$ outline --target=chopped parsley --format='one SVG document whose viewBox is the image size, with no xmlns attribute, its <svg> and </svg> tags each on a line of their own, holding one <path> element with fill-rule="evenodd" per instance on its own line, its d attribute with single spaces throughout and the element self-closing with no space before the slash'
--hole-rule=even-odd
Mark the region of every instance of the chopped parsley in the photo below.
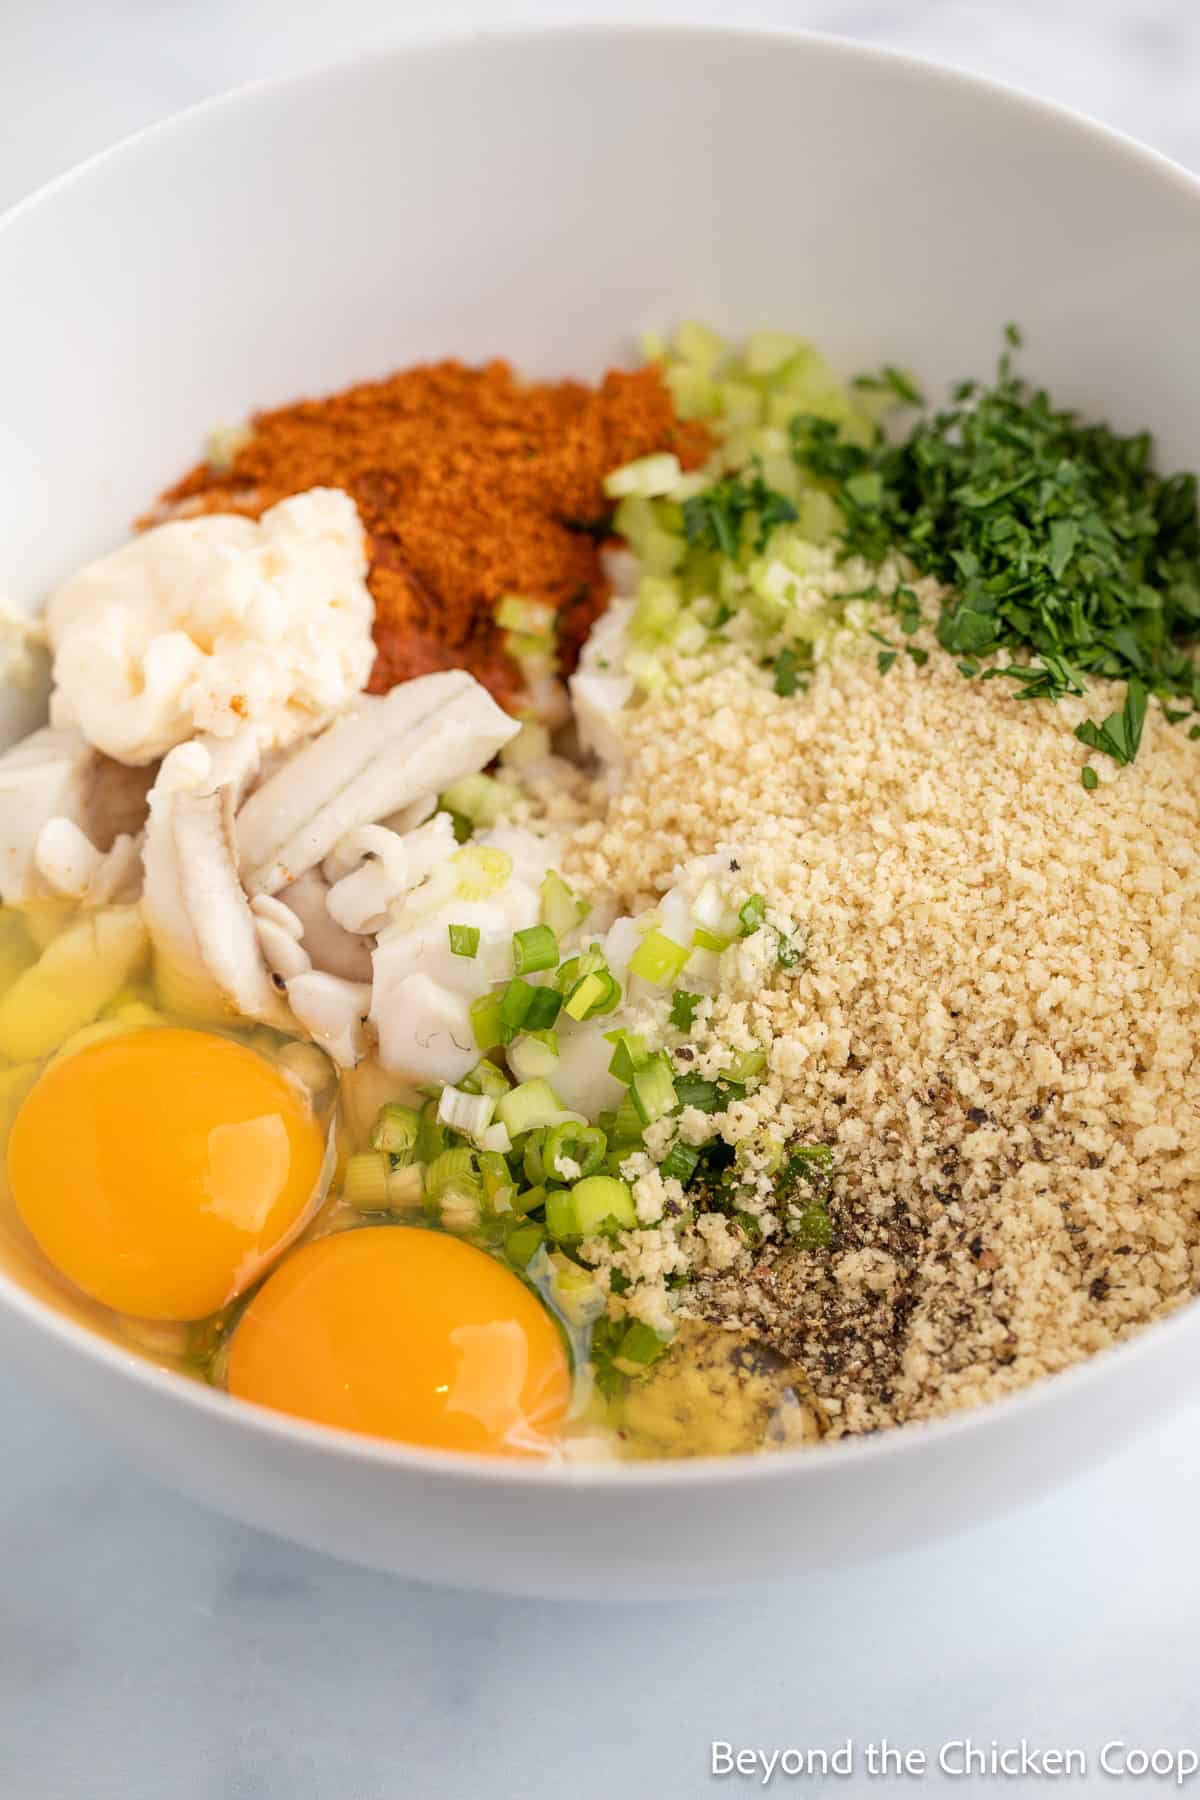
<svg viewBox="0 0 1200 1800">
<path fill-rule="evenodd" d="M 1200 674 L 1186 647 L 1200 636 L 1200 526 L 1195 475 L 1156 473 L 1149 432 L 1121 435 L 1105 424 L 1086 423 L 1014 374 L 1006 348 L 992 384 L 959 383 L 949 407 L 917 421 L 902 440 L 863 445 L 849 441 L 835 422 L 802 413 L 789 426 L 793 458 L 806 472 L 832 484 L 842 513 L 843 552 L 877 563 L 896 550 L 951 589 L 937 619 L 937 639 L 966 673 L 977 674 L 976 659 L 1007 653 L 1008 663 L 986 670 L 986 678 L 1011 679 L 1021 699 L 1084 694 L 1089 677 L 1127 682 L 1123 711 L 1079 727 L 1081 741 L 1124 764 L 1137 755 L 1148 693 L 1179 697 L 1200 708 Z M 1020 343 L 1020 335 L 1010 326 L 1004 334 L 1010 347 Z M 890 668 L 895 656 L 880 654 L 879 669 Z"/>
<path fill-rule="evenodd" d="M 751 936 L 760 929 L 764 922 L 766 907 L 765 897 L 759 893 L 754 893 L 746 900 L 738 911 L 738 935 L 743 938 Z"/>
<path fill-rule="evenodd" d="M 702 996 L 685 990 L 674 990 L 669 1018 L 671 1027 L 686 1033 L 692 1029 L 696 1010 L 700 1003 Z"/>
<path fill-rule="evenodd" d="M 774 692 L 781 697 L 792 697 L 801 685 L 800 660 L 795 650 L 790 647 L 784 647 L 775 659 L 773 667 L 774 671 L 773 686 Z"/>
<path fill-rule="evenodd" d="M 756 521 L 757 528 L 753 541 L 755 552 L 762 553 L 776 525 L 795 521 L 798 515 L 795 506 L 783 495 L 768 487 L 761 474 L 751 476 L 729 475 L 707 490 L 684 501 L 682 509 L 685 538 L 690 549 L 716 551 L 734 560 L 740 554 L 744 529 L 750 520 Z"/>
<path fill-rule="evenodd" d="M 1089 764 L 1082 767 L 1080 774 L 1081 783 L 1084 789 L 1090 792 L 1095 790 L 1098 785 L 1098 776 L 1095 768 Z"/>
</svg>

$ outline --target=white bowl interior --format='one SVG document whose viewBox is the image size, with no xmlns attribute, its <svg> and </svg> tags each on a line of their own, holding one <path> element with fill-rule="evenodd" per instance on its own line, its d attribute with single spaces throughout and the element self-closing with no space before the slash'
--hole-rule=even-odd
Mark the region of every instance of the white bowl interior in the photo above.
<svg viewBox="0 0 1200 1800">
<path fill-rule="evenodd" d="M 13 599 L 32 606 L 50 581 L 126 533 L 130 520 L 197 455 L 211 426 L 236 420 L 256 406 L 372 376 L 420 359 L 504 355 L 529 372 L 590 374 L 631 359 L 637 329 L 703 316 L 724 329 L 766 324 L 813 336 L 846 372 L 888 361 L 911 365 L 932 393 L 962 373 L 986 373 L 1007 319 L 1022 324 L 1028 342 L 1025 365 L 1059 395 L 1129 427 L 1152 424 L 1164 463 L 1200 463 L 1200 364 L 1193 347 L 1195 294 L 1200 289 L 1200 186 L 1159 159 L 1047 106 L 903 59 L 827 40 L 628 28 L 478 39 L 392 55 L 249 91 L 146 134 L 51 187 L 0 225 L 0 579 Z M 509 1586 L 643 1588 L 652 1559 L 632 1542 L 639 1503 L 660 1492 L 684 1498 L 671 1470 L 590 1491 L 608 1496 L 602 1517 L 580 1486 L 539 1485 L 458 1471 L 443 1461 L 349 1447 L 326 1434 L 268 1426 L 178 1383 L 148 1384 L 114 1353 L 34 1322 L 35 1309 L 0 1294 L 0 1333 L 85 1404 L 106 1408 L 114 1436 L 169 1480 L 258 1521 L 389 1567 Z M 923 1496 L 936 1480 L 946 1499 L 943 1524 L 960 1523 L 1032 1491 L 1152 1417 L 1152 1408 L 1111 1405 L 1124 1376 L 1061 1384 L 1064 1400 L 1002 1408 L 971 1431 L 936 1432 L 877 1467 L 890 1470 L 886 1528 L 865 1499 L 875 1450 L 687 1481 L 683 1506 L 664 1503 L 660 1523 L 674 1534 L 661 1585 L 679 1587 L 736 1579 L 747 1532 L 719 1531 L 721 1508 L 737 1493 L 762 1572 L 886 1549 L 932 1528 Z M 1138 1347 L 1142 1371 L 1159 1341 L 1193 1354 L 1200 1319 Z M 28 705 L 0 694 L 0 736 L 28 726 Z M 500 1571 L 487 1537 L 495 1527 L 508 1551 Z M 819 1508 L 820 1531 L 798 1529 L 798 1517 Z"/>
</svg>

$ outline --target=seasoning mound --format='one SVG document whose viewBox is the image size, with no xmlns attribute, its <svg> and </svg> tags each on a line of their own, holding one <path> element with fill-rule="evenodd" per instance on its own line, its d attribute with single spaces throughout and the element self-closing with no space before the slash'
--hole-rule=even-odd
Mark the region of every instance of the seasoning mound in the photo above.
<svg viewBox="0 0 1200 1800">
<path fill-rule="evenodd" d="M 475 369 L 447 360 L 255 415 L 251 434 L 233 442 L 225 467 L 201 463 L 166 493 L 150 523 L 183 513 L 240 511 L 255 517 L 285 497 L 316 487 L 343 487 L 355 500 L 368 535 L 377 656 L 371 687 L 376 693 L 435 669 L 467 668 L 504 704 L 521 705 L 523 679 L 494 620 L 495 602 L 508 593 L 548 604 L 557 612 L 560 659 L 567 671 L 607 596 L 597 549 L 612 508 L 603 493 L 603 477 L 614 467 L 652 452 L 673 449 L 687 468 L 704 461 L 709 441 L 704 425 L 678 423 L 671 397 L 657 367 L 610 372 L 597 388 L 577 382 L 522 383 L 502 360 Z"/>
<path fill-rule="evenodd" d="M 1119 704 L 1119 689 L 1098 684 L 1084 700 L 1020 701 L 999 683 L 966 682 L 948 657 L 880 669 L 873 654 L 840 653 L 814 673 L 807 695 L 780 699 L 750 657 L 731 651 L 702 679 L 667 688 L 629 715 L 625 781 L 600 818 L 576 831 L 568 872 L 637 906 L 668 887 L 677 862 L 734 844 L 743 880 L 807 934 L 804 962 L 753 992 L 716 1000 L 704 1028 L 710 1043 L 768 1048 L 763 1084 L 725 1117 L 723 1134 L 748 1144 L 761 1131 L 834 1145 L 838 1171 L 827 1248 L 742 1251 L 734 1269 L 699 1268 L 687 1301 L 693 1311 L 750 1326 L 807 1369 L 835 1434 L 937 1415 L 1002 1395 L 1112 1343 L 1200 1291 L 1200 1113 L 1195 1084 L 1200 1025 L 1200 752 L 1151 702 L 1140 759 L 1125 769 L 1102 759 L 1095 793 L 1081 791 L 1075 727 L 1094 704 Z"/>
</svg>

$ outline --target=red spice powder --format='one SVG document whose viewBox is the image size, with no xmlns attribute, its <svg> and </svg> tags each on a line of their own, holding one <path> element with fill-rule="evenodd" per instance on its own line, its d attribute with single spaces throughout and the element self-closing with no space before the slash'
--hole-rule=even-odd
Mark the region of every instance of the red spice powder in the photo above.
<svg viewBox="0 0 1200 1800">
<path fill-rule="evenodd" d="M 255 415 L 252 436 L 224 471 L 202 463 L 168 491 L 149 524 L 172 514 L 236 510 L 254 516 L 286 496 L 320 485 L 342 487 L 354 498 L 368 534 L 377 657 L 370 689 L 382 693 L 401 680 L 446 667 L 467 667 L 506 705 L 520 707 L 522 674 L 505 652 L 493 615 L 497 599 L 509 593 L 549 603 L 557 610 L 560 660 L 569 672 L 590 625 L 608 601 L 598 553 L 612 511 L 601 486 L 606 473 L 632 459 L 661 450 L 675 450 L 685 468 L 698 466 L 709 452 L 708 434 L 701 424 L 680 422 L 657 367 L 608 374 L 598 388 L 575 382 L 522 383 L 502 360 L 477 369 L 450 360 Z"/>
</svg>

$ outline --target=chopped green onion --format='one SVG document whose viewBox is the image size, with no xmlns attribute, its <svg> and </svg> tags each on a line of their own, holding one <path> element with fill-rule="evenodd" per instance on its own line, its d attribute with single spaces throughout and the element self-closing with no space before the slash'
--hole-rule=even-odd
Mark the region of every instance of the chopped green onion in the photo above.
<svg viewBox="0 0 1200 1800">
<path fill-rule="evenodd" d="M 487 1051 L 509 1041 L 513 1033 L 504 1023 L 501 1014 L 501 996 L 495 992 L 478 997 L 469 1007 L 469 1015 L 476 1044 L 482 1050 Z"/>
<path fill-rule="evenodd" d="M 726 1079 L 744 1084 L 760 1073 L 766 1062 L 766 1053 L 760 1049 L 735 1052 L 724 1072 Z"/>
<path fill-rule="evenodd" d="M 629 1095 L 643 1125 L 653 1123 L 656 1119 L 673 1110 L 677 1103 L 677 1095 L 669 1062 L 661 1054 L 643 1068 L 636 1071 L 629 1085 Z"/>
<path fill-rule="evenodd" d="M 589 974 L 603 971 L 606 966 L 604 953 L 596 944 L 564 961 L 555 973 L 554 982 L 559 992 L 566 996 Z"/>
<path fill-rule="evenodd" d="M 546 1172 L 557 1179 L 576 1181 L 596 1173 L 602 1167 L 609 1146 L 604 1131 L 594 1127 L 581 1127 L 567 1123 L 553 1128 L 546 1141 L 544 1153 Z M 573 1168 L 564 1167 L 563 1162 L 573 1164 Z"/>
<path fill-rule="evenodd" d="M 563 1004 L 562 996 L 553 988 L 536 985 L 523 1021 L 524 1029 L 529 1032 L 541 1032 L 549 1030 L 555 1023 Z"/>
<path fill-rule="evenodd" d="M 488 899 L 500 891 L 510 879 L 513 867 L 512 858 L 503 850 L 471 844 L 454 853 L 451 862 L 457 873 L 457 893 L 460 898 L 474 901 Z"/>
<path fill-rule="evenodd" d="M 740 937 L 748 937 L 760 929 L 764 922 L 766 905 L 764 895 L 756 893 L 750 896 L 738 911 L 739 933 Z"/>
<path fill-rule="evenodd" d="M 547 1192 L 545 1202 L 545 1216 L 546 1230 L 551 1237 L 560 1241 L 577 1237 L 581 1234 L 570 1190 L 563 1188 Z"/>
<path fill-rule="evenodd" d="M 490 1095 L 474 1095 L 452 1086 L 445 1086 L 440 1096 L 437 1115 L 439 1122 L 452 1131 L 476 1138 L 490 1125 L 496 1108 L 496 1099 Z"/>
<path fill-rule="evenodd" d="M 388 1206 L 389 1163 L 385 1153 L 373 1150 L 351 1156 L 346 1162 L 343 1179 L 343 1195 L 347 1203 L 359 1211 L 385 1211 Z"/>
<path fill-rule="evenodd" d="M 475 1151 L 465 1146 L 445 1150 L 432 1160 L 426 1171 L 426 1190 L 430 1198 L 439 1203 L 450 1197 L 477 1199 L 482 1193 L 482 1184 L 478 1175 Z"/>
<path fill-rule="evenodd" d="M 504 1244 L 505 1255 L 513 1266 L 520 1270 L 526 1269 L 533 1257 L 542 1246 L 546 1237 L 546 1227 L 534 1220 L 525 1220 L 508 1234 Z"/>
<path fill-rule="evenodd" d="M 506 1126 L 514 1139 L 527 1131 L 558 1122 L 563 1109 L 560 1100 L 545 1079 L 534 1079 L 520 1084 L 501 1097 L 497 1105 L 497 1115 Z"/>
<path fill-rule="evenodd" d="M 642 939 L 630 960 L 629 973 L 656 986 L 663 986 L 672 981 L 680 974 L 689 957 L 689 949 L 679 944 L 654 927 Z"/>
<path fill-rule="evenodd" d="M 480 941 L 480 932 L 478 927 L 459 924 L 448 924 L 448 934 L 451 953 L 459 957 L 473 958 L 477 955 Z"/>
<path fill-rule="evenodd" d="M 397 1163 L 411 1162 L 420 1126 L 420 1115 L 415 1109 L 395 1103 L 387 1103 L 380 1109 L 372 1128 L 369 1141 L 373 1150 L 385 1152 Z"/>
<path fill-rule="evenodd" d="M 449 1144 L 449 1135 L 438 1120 L 436 1103 L 430 1101 L 421 1110 L 418 1134 L 414 1150 L 414 1160 L 429 1165 Z"/>
<path fill-rule="evenodd" d="M 545 1077 L 551 1074 L 558 1059 L 557 1048 L 546 1040 L 555 1036 L 551 1031 L 542 1035 L 526 1033 L 517 1037 L 508 1049 L 508 1061 L 512 1072 L 520 1083 Z"/>
<path fill-rule="evenodd" d="M 545 1145 L 549 1132 L 547 1127 L 531 1130 L 526 1136 L 522 1153 L 522 1169 L 526 1182 L 530 1188 L 543 1186 L 547 1179 L 548 1171 L 544 1153 Z"/>
<path fill-rule="evenodd" d="M 540 924 L 519 930 L 513 934 L 512 943 L 513 966 L 515 974 L 520 975 L 556 968 L 559 960 L 559 944 L 555 933 L 548 925 Z"/>
<path fill-rule="evenodd" d="M 509 981 L 500 998 L 499 1009 L 502 1026 L 511 1034 L 523 1025 L 536 991 L 532 984 L 519 977 Z"/>
<path fill-rule="evenodd" d="M 591 1175 L 573 1184 L 570 1190 L 570 1197 L 579 1236 L 591 1236 L 636 1227 L 637 1219 L 631 1188 L 624 1181 L 603 1175 Z"/>
<path fill-rule="evenodd" d="M 659 1166 L 659 1172 L 666 1179 L 677 1179 L 685 1188 L 694 1175 L 700 1159 L 700 1148 L 677 1139 Z"/>
<path fill-rule="evenodd" d="M 694 932 L 692 942 L 694 948 L 716 952 L 721 952 L 728 948 L 731 938 L 714 933 L 699 926 Z"/>
<path fill-rule="evenodd" d="M 504 1072 L 493 1062 L 484 1058 L 457 1084 L 467 1093 L 491 1095 L 495 1099 L 508 1090 L 511 1084 Z"/>
<path fill-rule="evenodd" d="M 661 1355 L 668 1343 L 648 1325 L 641 1321 L 634 1321 L 625 1332 L 612 1358 L 613 1366 L 623 1373 L 633 1376 L 640 1374 Z"/>
<path fill-rule="evenodd" d="M 615 1047 L 609 1066 L 609 1072 L 618 1080 L 628 1086 L 638 1069 L 647 1066 L 650 1058 L 643 1036 L 622 1030 L 607 1035 Z"/>
<path fill-rule="evenodd" d="M 564 1009 L 570 1017 L 578 1021 L 584 1020 L 595 1005 L 604 1001 L 608 993 L 608 983 L 601 974 L 593 973 L 585 976 L 572 991 L 564 1003 Z"/>
<path fill-rule="evenodd" d="M 565 936 L 583 921 L 590 909 L 589 904 L 577 898 L 562 877 L 555 870 L 550 870 L 544 877 L 540 887 L 542 919 L 559 938 Z"/>
</svg>

